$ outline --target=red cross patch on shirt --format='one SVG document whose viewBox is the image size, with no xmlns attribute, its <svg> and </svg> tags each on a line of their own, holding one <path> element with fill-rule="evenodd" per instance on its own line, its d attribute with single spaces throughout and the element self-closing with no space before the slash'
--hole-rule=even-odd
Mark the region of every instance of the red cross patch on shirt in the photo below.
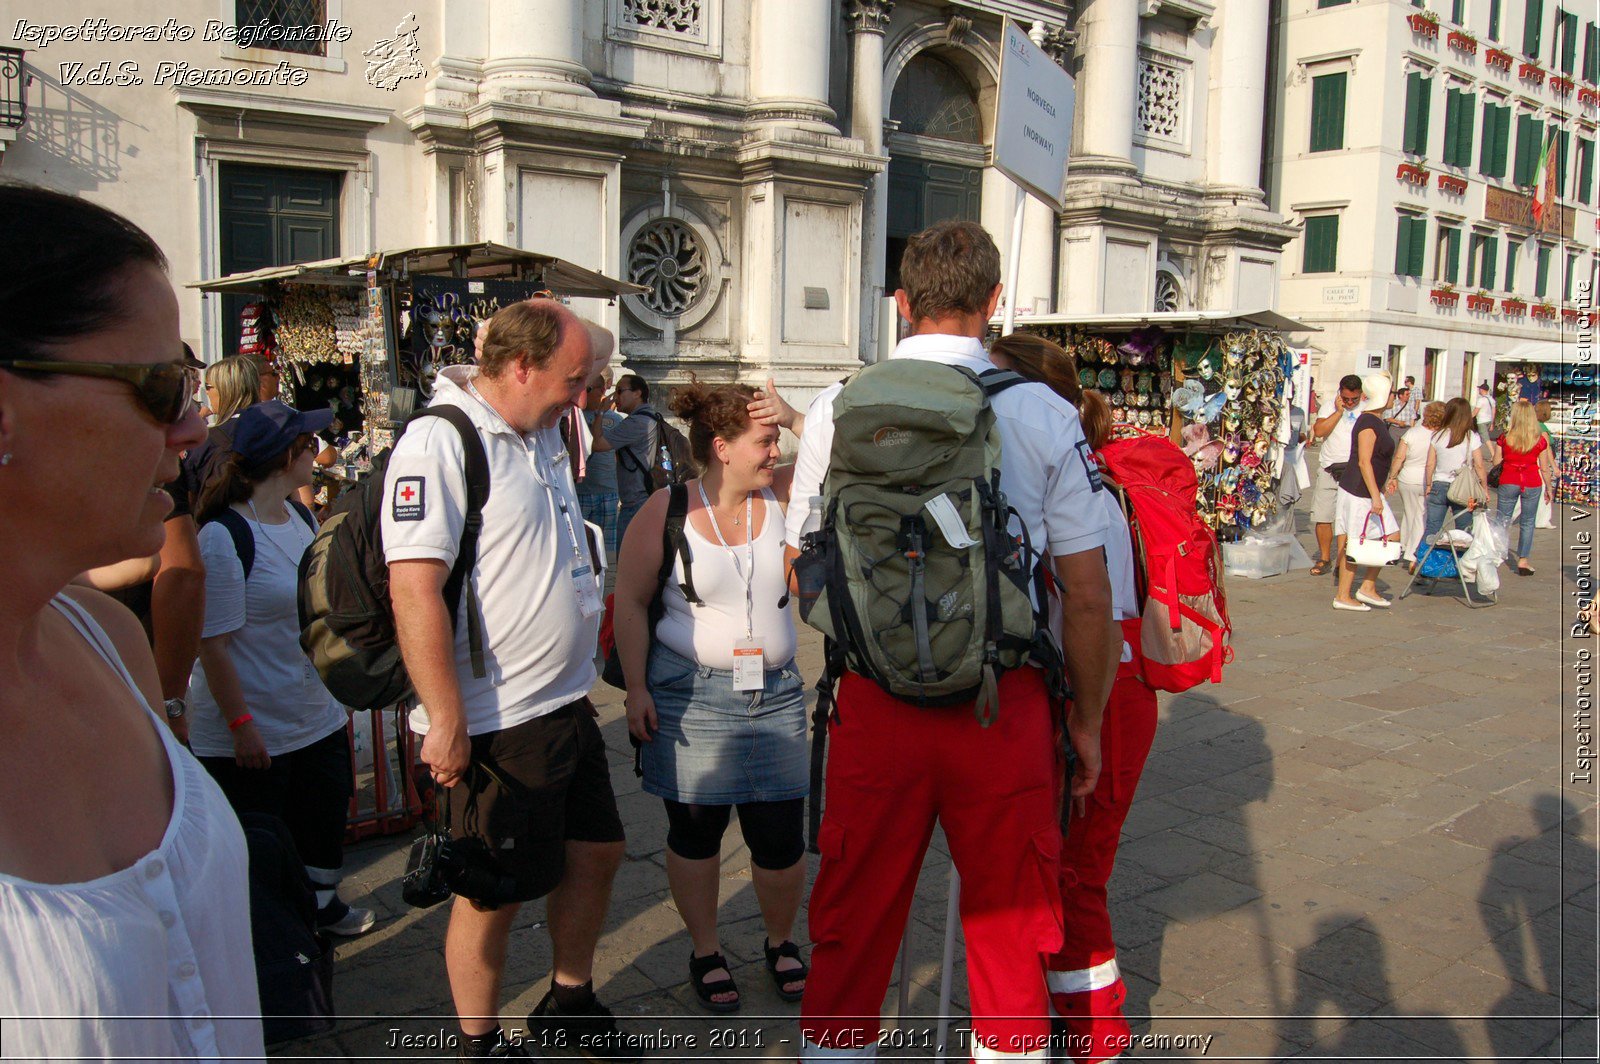
<svg viewBox="0 0 1600 1064">
<path fill-rule="evenodd" d="M 393 486 L 392 505 L 392 516 L 394 521 L 422 521 L 425 513 L 425 477 L 401 477 L 396 480 Z"/>
</svg>

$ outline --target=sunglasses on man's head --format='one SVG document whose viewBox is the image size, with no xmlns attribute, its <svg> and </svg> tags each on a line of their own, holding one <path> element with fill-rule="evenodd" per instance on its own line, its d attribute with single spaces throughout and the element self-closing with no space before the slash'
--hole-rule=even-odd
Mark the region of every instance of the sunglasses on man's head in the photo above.
<svg viewBox="0 0 1600 1064">
<path fill-rule="evenodd" d="M 193 406 L 194 394 L 199 382 L 199 373 L 180 360 L 149 364 L 126 364 L 28 359 L 0 360 L 0 369 L 27 375 L 91 377 L 120 380 L 132 385 L 141 406 L 158 422 L 165 425 L 175 425 L 185 417 Z"/>
</svg>

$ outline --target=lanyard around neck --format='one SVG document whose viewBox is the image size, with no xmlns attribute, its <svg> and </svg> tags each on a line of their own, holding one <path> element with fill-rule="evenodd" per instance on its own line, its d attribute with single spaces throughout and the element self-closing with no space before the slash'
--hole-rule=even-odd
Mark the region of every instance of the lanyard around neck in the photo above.
<svg viewBox="0 0 1600 1064">
<path fill-rule="evenodd" d="M 746 548 L 747 566 L 740 567 L 735 548 L 731 546 L 721 532 L 716 514 L 706 493 L 703 481 L 697 481 L 698 491 L 713 530 L 720 544 L 730 552 L 736 569 L 745 583 L 747 624 L 747 638 L 753 638 L 753 579 L 754 573 L 753 520 L 753 493 L 746 493 Z"/>
</svg>

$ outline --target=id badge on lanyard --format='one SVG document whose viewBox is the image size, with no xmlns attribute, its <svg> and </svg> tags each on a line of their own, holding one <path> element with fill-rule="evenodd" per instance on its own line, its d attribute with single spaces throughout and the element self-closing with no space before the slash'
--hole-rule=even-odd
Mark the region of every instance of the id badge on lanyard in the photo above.
<svg viewBox="0 0 1600 1064">
<path fill-rule="evenodd" d="M 765 685 L 765 667 L 764 648 L 760 640 L 748 637 L 736 640 L 733 652 L 733 679 L 734 691 L 747 692 L 763 690 Z"/>
<path fill-rule="evenodd" d="M 747 633 L 746 637 L 735 641 L 733 649 L 733 687 L 736 692 L 752 692 L 765 690 L 765 667 L 764 644 L 753 635 L 753 590 L 755 561 L 753 535 L 753 497 L 747 493 L 746 500 L 745 544 L 746 564 L 742 568 L 739 564 L 737 550 L 728 543 L 722 532 L 702 482 L 699 486 L 699 493 L 709 521 L 719 542 L 732 556 L 734 566 L 744 580 L 745 586 Z"/>
</svg>

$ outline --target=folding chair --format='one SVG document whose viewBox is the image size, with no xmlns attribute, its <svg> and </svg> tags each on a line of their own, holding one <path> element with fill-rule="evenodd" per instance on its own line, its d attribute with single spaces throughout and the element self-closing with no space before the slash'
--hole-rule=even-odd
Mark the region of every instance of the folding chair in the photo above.
<svg viewBox="0 0 1600 1064">
<path fill-rule="evenodd" d="M 1463 604 L 1470 608 L 1483 608 L 1496 605 L 1497 595 L 1475 597 L 1460 564 L 1462 555 L 1472 544 L 1472 533 L 1457 527 L 1457 518 L 1468 511 L 1452 509 L 1448 514 L 1446 522 L 1417 561 L 1415 570 L 1406 586 L 1398 595 L 1399 600 L 1408 597 L 1420 581 L 1426 581 L 1421 592 L 1431 596 L 1435 587 L 1440 579 L 1449 579 L 1446 575 L 1424 575 L 1429 558 L 1437 551 L 1446 551 L 1451 555 L 1449 563 L 1463 590 Z M 1450 536 L 1453 531 L 1466 535 L 1466 542 L 1459 542 Z"/>
</svg>

